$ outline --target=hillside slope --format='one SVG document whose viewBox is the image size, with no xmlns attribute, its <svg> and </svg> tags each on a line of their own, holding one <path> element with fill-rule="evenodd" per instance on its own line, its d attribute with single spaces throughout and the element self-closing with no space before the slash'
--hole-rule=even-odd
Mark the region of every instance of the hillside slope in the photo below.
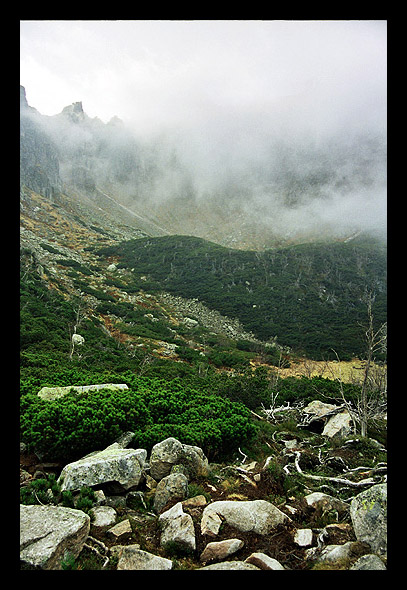
<svg viewBox="0 0 407 590">
<path fill-rule="evenodd" d="M 384 247 L 368 239 L 346 242 L 326 242 L 298 245 L 261 252 L 234 250 L 191 236 L 169 236 L 158 238 L 146 238 L 125 242 L 96 251 L 101 256 L 115 256 L 121 268 L 132 269 L 134 286 L 142 286 L 155 292 L 164 291 L 187 298 L 195 298 L 225 315 L 239 320 L 245 328 L 262 341 L 276 340 L 298 352 L 317 358 L 327 358 L 333 355 L 332 348 L 342 357 L 350 358 L 361 354 L 364 345 L 360 325 L 366 321 L 366 292 L 375 294 L 374 314 L 378 324 L 384 323 L 386 315 L 386 252 Z"/>
</svg>

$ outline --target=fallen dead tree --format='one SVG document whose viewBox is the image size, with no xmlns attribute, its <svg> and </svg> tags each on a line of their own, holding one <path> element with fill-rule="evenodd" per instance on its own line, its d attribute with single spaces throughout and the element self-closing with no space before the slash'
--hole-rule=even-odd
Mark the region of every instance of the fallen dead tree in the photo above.
<svg viewBox="0 0 407 590">
<path fill-rule="evenodd" d="M 345 487 L 360 488 L 369 487 L 378 483 L 382 483 L 383 481 L 378 481 L 372 476 L 383 473 L 387 473 L 387 464 L 382 462 L 372 468 L 359 467 L 354 469 L 350 469 L 342 475 L 336 477 L 315 475 L 306 473 L 302 470 L 299 464 L 301 452 L 296 450 L 291 453 L 295 456 L 294 463 L 297 473 L 303 477 L 317 481 L 337 483 Z M 370 473 L 371 477 L 357 481 L 353 481 L 344 477 L 361 470 L 367 470 L 366 476 Z M 287 464 L 284 469 L 285 473 L 291 475 Z"/>
</svg>

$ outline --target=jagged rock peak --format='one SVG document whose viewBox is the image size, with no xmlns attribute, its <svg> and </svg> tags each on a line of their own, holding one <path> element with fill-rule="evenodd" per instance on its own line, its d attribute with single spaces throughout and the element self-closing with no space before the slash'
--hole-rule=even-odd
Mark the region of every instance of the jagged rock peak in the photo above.
<svg viewBox="0 0 407 590">
<path fill-rule="evenodd" d="M 62 110 L 61 115 L 64 115 L 68 117 L 73 121 L 81 121 L 85 118 L 85 114 L 83 110 L 82 102 L 80 100 L 79 102 L 75 102 L 70 105 L 67 106 Z"/>
<path fill-rule="evenodd" d="M 29 105 L 26 96 L 26 91 L 24 86 L 20 85 L 20 111 L 22 111 L 26 113 L 24 114 L 31 113 L 38 113 L 38 111 L 34 108 Z"/>
<path fill-rule="evenodd" d="M 28 103 L 26 97 L 26 91 L 24 86 L 20 85 L 20 108 L 26 108 L 28 107 Z"/>
</svg>

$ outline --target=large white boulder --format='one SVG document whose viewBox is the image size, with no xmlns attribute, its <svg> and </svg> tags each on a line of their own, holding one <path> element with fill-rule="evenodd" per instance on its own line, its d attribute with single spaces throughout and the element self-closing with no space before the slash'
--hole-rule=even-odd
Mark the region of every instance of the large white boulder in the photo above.
<svg viewBox="0 0 407 590">
<path fill-rule="evenodd" d="M 208 461 L 201 448 L 195 446 L 183 444 L 173 437 L 169 437 L 153 446 L 150 458 L 150 474 L 154 479 L 158 481 L 169 475 L 174 465 L 183 465 L 186 469 L 189 478 L 193 478 L 207 475 L 209 469 L 208 465 Z"/>
<path fill-rule="evenodd" d="M 159 524 L 161 531 L 160 544 L 164 547 L 169 543 L 174 544 L 184 550 L 195 550 L 196 546 L 196 542 L 194 524 L 191 516 L 183 512 L 182 503 L 180 501 L 171 508 L 159 516 Z"/>
<path fill-rule="evenodd" d="M 362 492 L 352 499 L 350 506 L 350 514 L 356 538 L 360 541 L 368 543 L 372 550 L 372 553 L 385 556 L 387 553 L 387 484 L 377 484 Z"/>
<path fill-rule="evenodd" d="M 129 490 L 138 486 L 144 477 L 140 460 L 140 455 L 139 450 L 118 448 L 116 445 L 113 445 L 102 451 L 94 453 L 75 462 L 69 464 L 64 467 L 58 480 L 61 485 L 61 491 L 70 490 L 80 490 L 81 487 L 86 486 L 90 487 L 110 483 L 118 484 L 125 491 Z"/>
<path fill-rule="evenodd" d="M 37 395 L 41 398 L 47 401 L 51 401 L 58 398 L 62 397 L 70 391 L 72 390 L 78 394 L 101 390 L 102 389 L 107 389 L 112 391 L 123 390 L 127 390 L 128 388 L 127 384 L 115 384 L 107 383 L 105 384 L 98 384 L 82 386 L 72 386 L 56 387 L 44 387 L 39 391 Z"/>
<path fill-rule="evenodd" d="M 78 556 L 89 533 L 90 527 L 90 517 L 82 511 L 65 507 L 45 505 L 20 505 L 20 560 L 23 568 L 32 569 L 61 570 L 63 559 L 69 555 L 74 558 Z"/>
<path fill-rule="evenodd" d="M 280 524 L 286 523 L 290 522 L 290 518 L 269 502 L 264 500 L 242 501 L 216 501 L 206 506 L 203 512 L 201 522 L 201 533 L 213 536 L 218 534 L 222 520 L 226 520 L 227 524 L 240 531 L 245 532 L 249 531 L 263 535 L 267 535 Z"/>
</svg>

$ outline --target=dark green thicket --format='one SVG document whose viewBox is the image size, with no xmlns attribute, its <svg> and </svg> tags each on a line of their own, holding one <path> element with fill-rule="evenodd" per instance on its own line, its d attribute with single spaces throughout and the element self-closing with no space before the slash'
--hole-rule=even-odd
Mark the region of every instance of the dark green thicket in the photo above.
<svg viewBox="0 0 407 590">
<path fill-rule="evenodd" d="M 185 443 L 200 446 L 211 458 L 227 453 L 248 440 L 255 434 L 255 427 L 251 421 L 248 409 L 242 404 L 192 388 L 179 379 L 168 381 L 156 378 L 135 377 L 130 372 L 120 377 L 129 384 L 129 390 L 121 391 L 101 390 L 78 395 L 73 391 L 56 400 L 46 402 L 29 392 L 21 397 L 21 437 L 30 447 L 50 457 L 66 460 L 82 456 L 90 451 L 104 448 L 111 443 L 122 433 L 129 430 L 135 433 L 134 446 L 149 449 L 164 438 L 174 436 Z"/>
<path fill-rule="evenodd" d="M 198 238 L 187 236 L 167 236 L 132 240 L 98 250 L 100 256 L 119 256 L 122 268 L 137 268 L 133 284 L 155 292 L 162 290 L 188 298 L 197 298 L 208 306 L 227 316 L 238 318 L 244 326 L 260 339 L 265 341 L 276 336 L 281 343 L 314 358 L 334 358 L 333 348 L 344 361 L 363 352 L 361 323 L 366 321 L 366 307 L 364 296 L 367 291 L 375 293 L 374 316 L 378 326 L 386 320 L 386 249 L 371 241 L 342 243 L 304 244 L 261 252 L 233 250 Z M 144 275 L 148 280 L 139 280 Z"/>
</svg>

